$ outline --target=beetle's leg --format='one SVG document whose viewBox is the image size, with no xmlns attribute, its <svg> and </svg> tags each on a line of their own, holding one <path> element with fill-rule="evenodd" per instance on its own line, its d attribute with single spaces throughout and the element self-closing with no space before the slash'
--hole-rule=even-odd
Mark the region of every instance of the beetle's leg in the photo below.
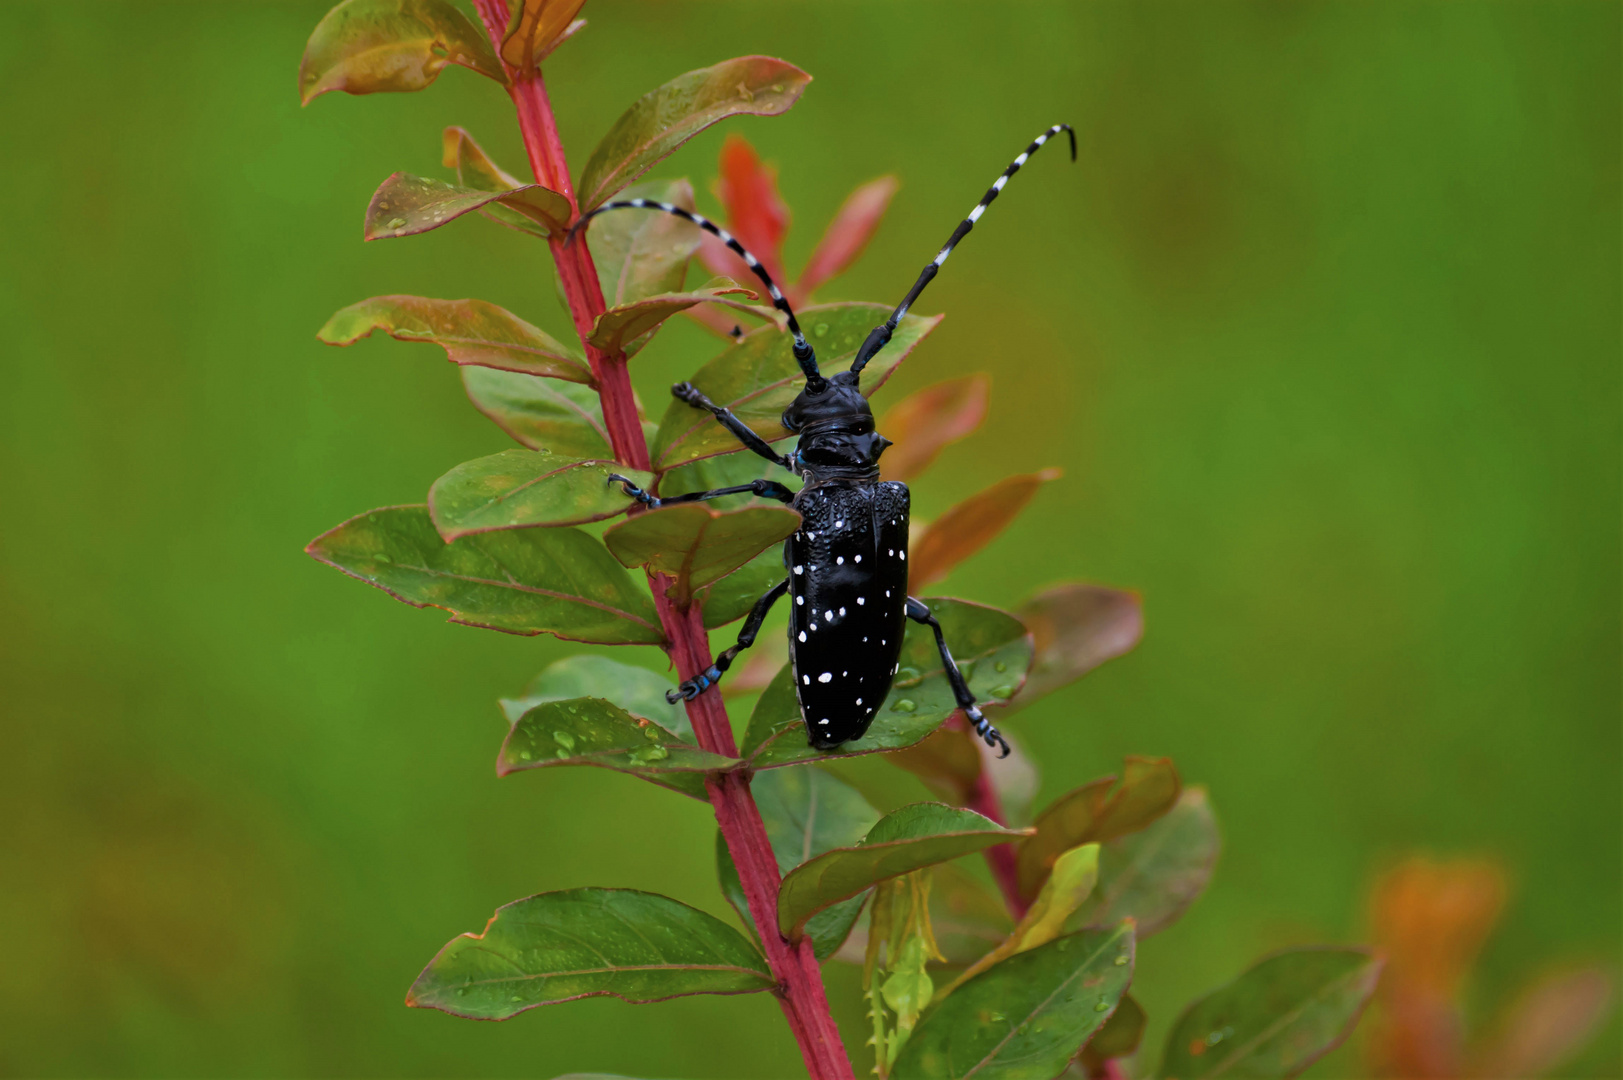
<svg viewBox="0 0 1623 1080">
<path fill-rule="evenodd" d="M 657 508 L 678 504 L 705 501 L 729 495 L 749 493 L 787 503 L 793 500 L 795 493 L 784 485 L 775 481 L 759 479 L 746 484 L 661 498 L 654 496 L 633 484 L 628 478 L 610 473 L 607 479 L 609 483 L 619 482 L 626 494 L 648 507 Z"/>
<path fill-rule="evenodd" d="M 672 386 L 672 395 L 688 404 L 711 412 L 721 424 L 734 434 L 745 447 L 770 461 L 792 471 L 793 467 L 790 459 L 775 452 L 768 443 L 741 421 L 728 409 L 717 405 L 689 383 L 683 382 Z"/>
<path fill-rule="evenodd" d="M 747 484 L 662 498 L 661 504 L 666 506 L 674 504 L 705 501 L 728 495 L 748 493 L 786 503 L 793 501 L 796 493 L 784 485 L 775 481 L 759 479 Z"/>
<path fill-rule="evenodd" d="M 662 500 L 641 488 L 628 478 L 621 475 L 612 473 L 607 475 L 606 481 L 611 484 L 617 482 L 621 484 L 624 493 L 646 506 L 657 508 L 662 505 Z"/>
<path fill-rule="evenodd" d="M 696 678 L 682 682 L 677 689 L 666 692 L 667 700 L 672 704 L 684 700 L 692 700 L 705 690 L 717 683 L 739 653 L 752 646 L 767 615 L 772 607 L 788 590 L 788 580 L 778 584 L 758 599 L 745 621 L 735 645 L 722 652 L 708 669 Z"/>
<path fill-rule="evenodd" d="M 957 704 L 964 712 L 977 734 L 990 746 L 1001 748 L 1000 757 L 1007 757 L 1010 752 L 1009 745 L 1002 735 L 985 717 L 976 705 L 975 700 L 951 654 L 938 621 L 925 603 L 910 596 L 905 607 L 908 618 L 930 627 L 933 631 L 941 658 Z"/>
</svg>

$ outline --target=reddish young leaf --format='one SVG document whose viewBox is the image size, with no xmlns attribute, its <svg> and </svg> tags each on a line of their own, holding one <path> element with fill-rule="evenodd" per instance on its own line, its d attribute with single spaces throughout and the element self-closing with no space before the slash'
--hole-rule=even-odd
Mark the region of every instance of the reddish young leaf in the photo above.
<svg viewBox="0 0 1623 1080">
<path fill-rule="evenodd" d="M 1036 834 L 1020 845 L 1017 854 L 1021 895 L 1029 898 L 1037 895 L 1056 858 L 1067 850 L 1085 843 L 1109 841 L 1146 827 L 1173 807 L 1181 791 L 1181 781 L 1169 758 L 1153 759 L 1130 756 L 1124 762 L 1123 779 L 1119 782 L 1112 776 L 1093 781 L 1058 798 L 1036 818 Z"/>
<path fill-rule="evenodd" d="M 1136 593 L 1082 583 L 1068 583 L 1044 591 L 1027 601 L 1017 613 L 1033 636 L 1038 657 L 1025 687 L 1010 705 L 1011 710 L 1021 708 L 1064 686 L 1106 662 L 1135 648 L 1143 634 L 1142 600 Z"/>
<path fill-rule="evenodd" d="M 584 21 L 574 19 L 585 0 L 523 0 L 513 8 L 511 20 L 501 46 L 501 57 L 516 70 L 525 71 L 536 65 L 561 42 L 584 25 Z"/>
<path fill-rule="evenodd" d="M 820 285 L 844 272 L 862 252 L 876 230 L 899 184 L 895 176 L 887 175 L 860 186 L 847 198 L 829 224 L 796 284 L 796 299 L 805 302 Z"/>
<path fill-rule="evenodd" d="M 977 374 L 932 385 L 905 398 L 886 412 L 878 423 L 878 430 L 897 444 L 888 448 L 881 460 L 881 478 L 906 482 L 923 472 L 944 447 L 971 434 L 981 423 L 987 408 L 990 380 L 985 374 Z"/>
<path fill-rule="evenodd" d="M 1042 484 L 1060 477 L 1059 469 L 1048 470 L 1006 478 L 948 510 L 926 531 L 921 539 L 911 541 L 909 588 L 914 593 L 945 576 L 959 563 L 985 546 L 1017 516 Z"/>
<path fill-rule="evenodd" d="M 456 170 L 459 183 L 464 187 L 484 191 L 506 191 L 523 186 L 523 182 L 495 164 L 467 131 L 459 126 L 445 127 L 442 137 L 442 166 Z"/>
<path fill-rule="evenodd" d="M 600 205 L 699 132 L 727 116 L 741 114 L 778 115 L 791 108 L 811 78 L 795 66 L 767 56 L 745 56 L 683 74 L 640 98 L 618 119 L 593 152 L 584 169 L 577 191 L 582 214 Z"/>
<path fill-rule="evenodd" d="M 504 191 L 490 191 L 465 188 L 429 178 L 398 172 L 388 177 L 375 193 L 367 209 L 363 234 L 366 240 L 401 237 L 434 230 L 470 212 L 497 205 L 511 212 L 511 217 L 502 222 L 542 237 L 566 232 L 571 211 L 565 196 L 535 184 Z"/>
<path fill-rule="evenodd" d="M 420 90 L 432 83 L 447 64 L 459 64 L 503 83 L 507 79 L 484 34 L 459 10 L 445 0 L 347 0 L 332 9 L 317 26 L 308 41 L 300 68 L 299 81 L 302 104 L 332 90 L 358 94 Z"/>
<path fill-rule="evenodd" d="M 609 309 L 597 319 L 587 342 L 607 352 L 625 352 L 629 345 L 657 330 L 672 315 L 701 303 L 711 303 L 737 308 L 749 308 L 745 302 L 729 298 L 740 293 L 746 299 L 755 299 L 755 293 L 727 278 L 715 278 L 699 289 L 651 296 Z"/>
<path fill-rule="evenodd" d="M 1541 1077 L 1564 1065 L 1594 1037 L 1610 1013 L 1613 994 L 1612 978 L 1604 967 L 1590 966 L 1577 969 L 1549 972 L 1527 987 L 1505 1011 L 1498 1040 L 1482 1052 L 1474 1076 Z"/>
<path fill-rule="evenodd" d="M 720 176 L 715 190 L 727 211 L 726 228 L 743 246 L 757 257 L 779 286 L 787 286 L 781 254 L 782 241 L 789 223 L 789 212 L 778 191 L 775 170 L 764 165 L 749 142 L 740 135 L 730 134 L 724 144 L 720 156 Z M 706 233 L 700 254 L 712 272 L 739 280 L 750 280 L 754 276 L 744 262 L 716 238 Z"/>
<path fill-rule="evenodd" d="M 330 345 L 347 346 L 381 329 L 398 340 L 429 343 L 442 346 L 451 362 L 585 383 L 591 382 L 591 372 L 583 357 L 534 326 L 498 306 L 479 300 L 446 300 L 398 295 L 369 298 L 340 310 L 318 331 L 318 339 Z"/>
</svg>

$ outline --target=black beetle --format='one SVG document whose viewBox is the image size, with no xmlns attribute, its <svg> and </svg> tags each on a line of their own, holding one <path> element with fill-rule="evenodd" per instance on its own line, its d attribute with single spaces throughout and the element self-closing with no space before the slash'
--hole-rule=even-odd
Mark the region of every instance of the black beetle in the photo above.
<svg viewBox="0 0 1623 1080">
<path fill-rule="evenodd" d="M 655 209 L 683 218 L 722 239 L 762 281 L 793 336 L 793 354 L 805 376 L 804 388 L 782 415 L 782 426 L 799 436 L 793 455 L 781 455 L 731 413 L 685 382 L 672 387 L 674 397 L 709 411 L 749 449 L 806 480 L 799 493 L 770 480 L 661 499 L 614 475 L 628 495 L 651 507 L 750 493 L 786 502 L 802 515 L 802 526 L 785 543 L 786 580 L 764 594 L 751 609 L 735 645 L 724 651 L 707 670 L 666 695 L 672 701 L 694 698 L 717 683 L 739 653 L 752 645 L 770 609 L 786 592 L 794 599 L 789 626 L 791 665 L 801 712 L 812 746 L 826 751 L 864 735 L 899 669 L 906 618 L 931 626 L 956 700 L 980 737 L 1007 756 L 1009 745 L 978 708 L 928 606 L 906 594 L 910 498 L 906 484 L 879 480 L 878 459 L 890 442 L 877 432 L 869 403 L 858 388 L 863 367 L 890 340 L 901 318 L 1014 173 L 1047 141 L 1062 131 L 1069 135 L 1072 161 L 1076 156 L 1075 136 L 1068 125 L 1055 125 L 1039 136 L 1004 171 L 923 271 L 891 316 L 867 336 L 848 371 L 825 378 L 789 304 L 760 262 L 723 229 L 703 217 L 667 203 L 636 199 L 608 203 L 583 216 L 570 231 L 571 239 L 594 215 L 621 208 Z"/>
</svg>

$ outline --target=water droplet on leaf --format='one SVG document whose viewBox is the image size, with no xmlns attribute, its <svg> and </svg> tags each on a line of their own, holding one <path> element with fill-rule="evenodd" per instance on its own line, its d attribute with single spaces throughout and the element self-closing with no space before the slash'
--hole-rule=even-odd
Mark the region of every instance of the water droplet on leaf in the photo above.
<svg viewBox="0 0 1623 1080">
<path fill-rule="evenodd" d="M 406 224 L 406 219 L 402 217 L 394 217 L 387 223 L 387 227 L 391 229 L 398 229 Z"/>
<path fill-rule="evenodd" d="M 906 713 L 910 713 L 916 711 L 916 703 L 909 699 L 899 699 L 891 705 L 892 710 Z"/>
<path fill-rule="evenodd" d="M 1007 664 L 1003 661 L 997 661 L 994 665 L 994 671 L 1001 673 L 1007 671 Z"/>
<path fill-rule="evenodd" d="M 1096 1012 L 1105 1012 L 1109 1010 L 1110 1006 L 1108 1002 L 1102 1000 L 1096 1004 L 1095 1009 Z"/>
<path fill-rule="evenodd" d="M 820 323 L 815 325 L 813 332 L 816 337 L 821 338 L 825 337 L 830 329 L 828 323 Z"/>
<path fill-rule="evenodd" d="M 993 688 L 991 692 L 993 696 L 1001 699 L 1006 699 L 1012 696 L 1013 692 L 1013 687 L 1006 685 L 1002 685 Z"/>
<path fill-rule="evenodd" d="M 1115 966 L 1125 966 L 1128 962 L 1128 958 L 1124 955 L 1115 958 L 1114 962 Z"/>
<path fill-rule="evenodd" d="M 554 741 L 565 750 L 573 750 L 576 744 L 574 737 L 568 733 L 563 731 L 555 731 L 552 736 Z"/>
</svg>

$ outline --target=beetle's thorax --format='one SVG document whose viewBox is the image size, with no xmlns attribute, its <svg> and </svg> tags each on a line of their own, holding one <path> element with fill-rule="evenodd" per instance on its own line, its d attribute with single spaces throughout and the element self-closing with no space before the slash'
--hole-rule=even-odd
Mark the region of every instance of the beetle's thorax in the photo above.
<svg viewBox="0 0 1623 1080">
<path fill-rule="evenodd" d="M 793 459 L 797 470 L 810 479 L 846 478 L 871 480 L 878 478 L 878 458 L 891 443 L 876 431 L 872 411 L 858 384 L 858 376 L 850 372 L 842 372 L 825 381 L 808 385 L 782 414 L 782 425 L 800 436 Z"/>
</svg>

